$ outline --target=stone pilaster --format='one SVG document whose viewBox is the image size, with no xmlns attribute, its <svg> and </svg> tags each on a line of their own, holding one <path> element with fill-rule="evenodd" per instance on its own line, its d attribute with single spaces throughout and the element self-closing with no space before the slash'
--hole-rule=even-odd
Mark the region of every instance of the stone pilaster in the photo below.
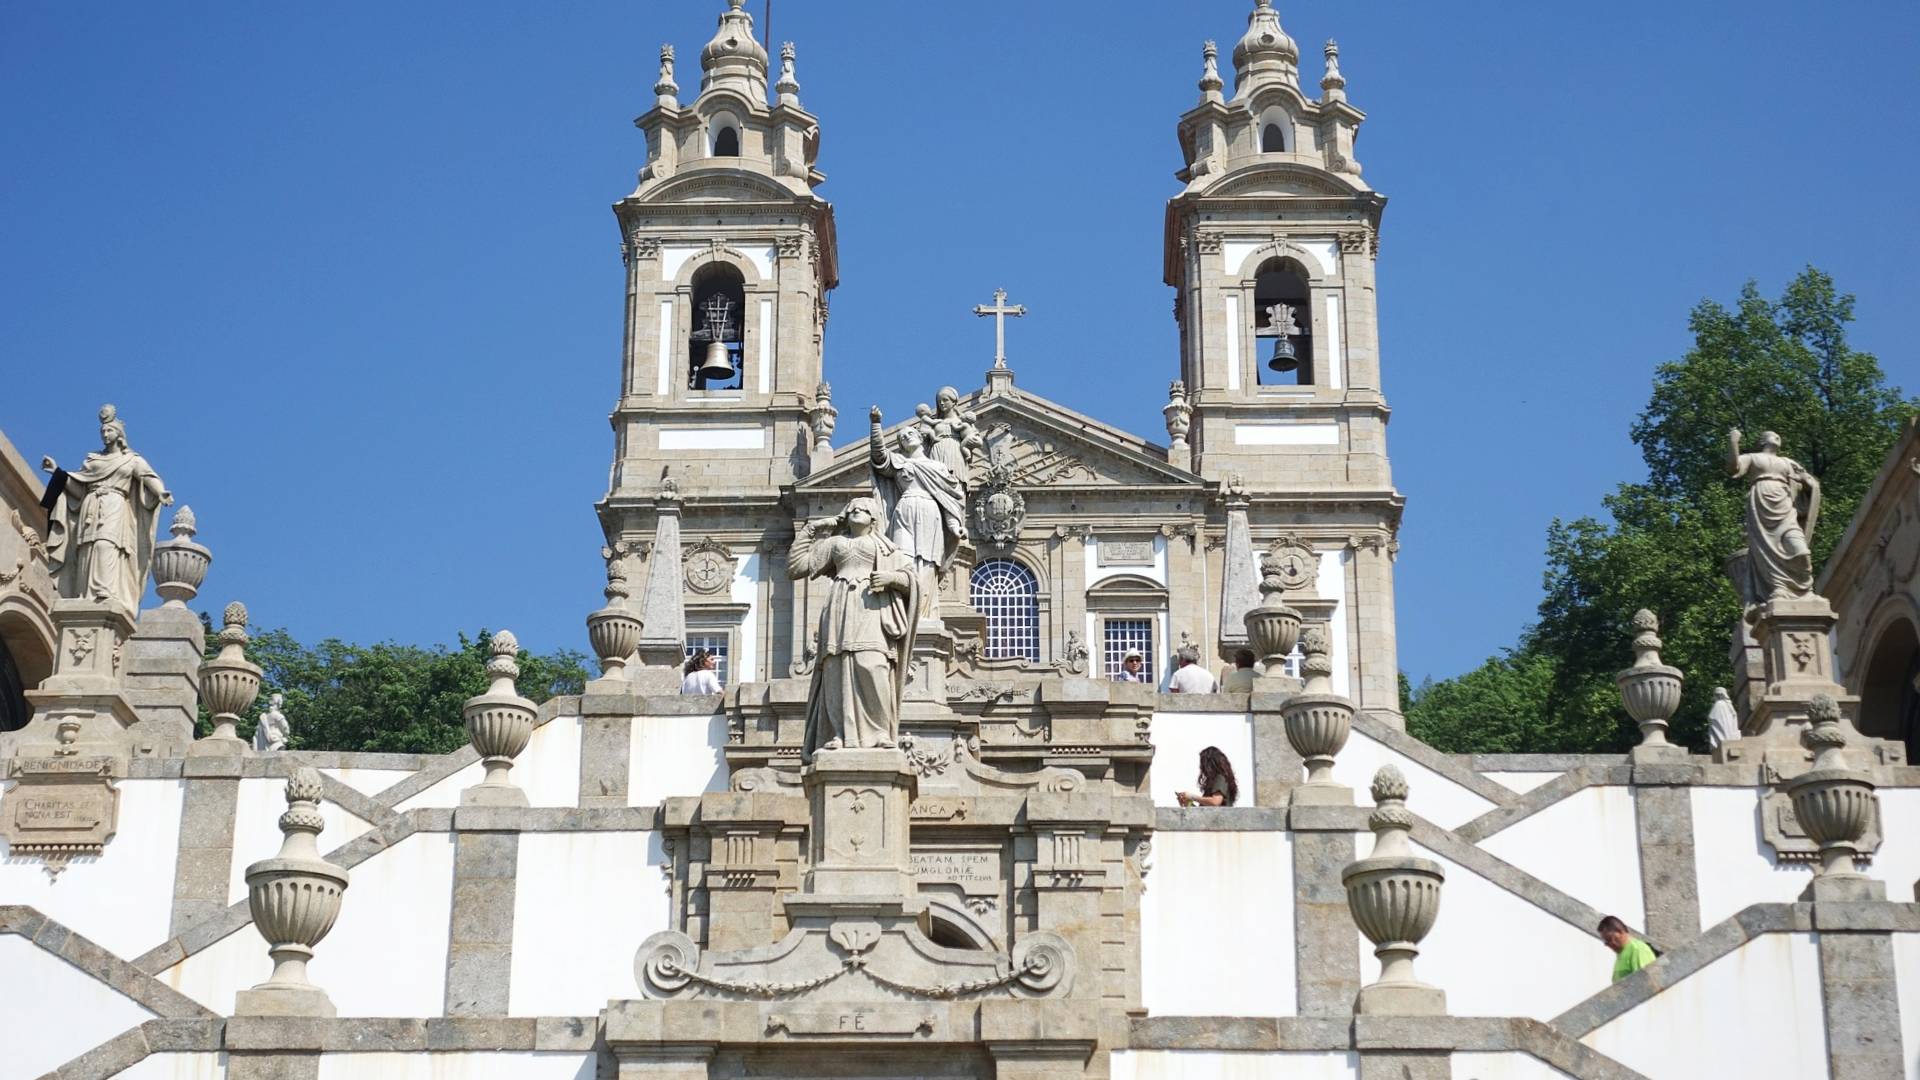
<svg viewBox="0 0 1920 1080">
<path fill-rule="evenodd" d="M 1254 761 L 1253 779 L 1254 805 L 1265 807 L 1280 807 L 1288 805 L 1291 791 L 1300 781 L 1304 766 L 1302 757 L 1294 750 L 1286 736 L 1281 706 L 1290 694 L 1262 693 L 1257 682 L 1253 696 L 1252 729 Z"/>
<path fill-rule="evenodd" d="M 231 1050 L 227 1054 L 227 1080 L 318 1080 L 320 1056 L 316 1053 L 280 1051 L 240 1052 Z"/>
<path fill-rule="evenodd" d="M 1872 921 L 1842 916 L 1836 908 L 1866 909 L 1866 904 L 1826 904 L 1816 901 L 1813 913 L 1818 942 L 1830 1078 L 1834 1080 L 1861 1080 L 1905 1076 L 1906 1061 L 1902 1040 L 1898 985 L 1890 934 L 1885 928 L 1865 929 Z M 1860 889 L 1862 898 L 1884 889 Z M 1860 885 L 1878 886 L 1877 881 Z"/>
<path fill-rule="evenodd" d="M 1451 1055 L 1448 1051 L 1385 1051 L 1372 1050 L 1360 1052 L 1359 1080 L 1452 1080 Z"/>
<path fill-rule="evenodd" d="M 1056 933 L 1067 940 L 1080 962 L 1071 997 L 1089 1002 L 1099 1002 L 1103 995 L 1102 897 L 1109 886 L 1108 874 L 1122 872 L 1119 858 L 1109 864 L 1104 849 L 1108 843 L 1121 848 L 1124 839 L 1107 839 L 1106 828 L 1113 815 L 1110 797 L 1104 792 L 1036 792 L 1028 796 L 1025 816 L 1032 833 L 1034 857 L 1029 881 L 1015 884 L 1032 888 L 1034 928 Z"/>
<path fill-rule="evenodd" d="M 228 907 L 241 767 L 239 758 L 190 758 L 185 761 L 185 793 L 178 837 L 178 847 L 169 935 L 177 938 L 201 920 L 224 914 Z M 271 850 L 257 853 L 263 859 L 272 854 Z"/>
<path fill-rule="evenodd" d="M 1294 894 L 1294 932 L 1296 955 L 1296 1011 L 1300 1016 L 1345 1017 L 1350 1015 L 1362 982 L 1356 932 L 1340 874 L 1356 858 L 1356 849 L 1351 828 L 1352 814 L 1335 809 L 1303 808 L 1291 812 L 1289 824 L 1292 831 Z"/>
<path fill-rule="evenodd" d="M 455 815 L 455 859 L 444 1006 L 447 1016 L 505 1016 L 508 1009 L 519 833 L 515 832 L 466 831 L 461 828 L 460 814 Z"/>
<path fill-rule="evenodd" d="M 1690 789 L 1685 778 L 1692 767 L 1684 765 L 1636 766 L 1632 791 L 1635 803 L 1639 857 L 1647 934 L 1668 947 L 1689 940 L 1701 932 L 1697 869 Z"/>
<path fill-rule="evenodd" d="M 628 802 L 632 744 L 632 720 L 636 699 L 626 694 L 595 694 L 591 686 L 581 700 L 582 726 L 579 768 L 579 804 L 582 808 L 626 806 Z"/>
</svg>

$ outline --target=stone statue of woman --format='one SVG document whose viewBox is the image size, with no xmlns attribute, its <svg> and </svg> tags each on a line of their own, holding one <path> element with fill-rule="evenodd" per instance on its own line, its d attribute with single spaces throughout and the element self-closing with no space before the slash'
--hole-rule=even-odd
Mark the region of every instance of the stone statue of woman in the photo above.
<svg viewBox="0 0 1920 1080">
<path fill-rule="evenodd" d="M 172 495 L 146 460 L 129 448 L 124 425 L 110 403 L 99 410 L 102 451 L 88 454 L 78 471 L 68 472 L 59 468 L 52 457 L 43 457 L 42 468 L 53 476 L 47 487 L 53 499 L 49 515 L 48 559 L 61 596 L 113 602 L 137 612 L 152 562 L 159 507 L 172 504 Z"/>
<path fill-rule="evenodd" d="M 893 747 L 897 744 L 900 704 L 914 636 L 918 582 L 910 559 L 878 531 L 879 504 L 869 496 L 851 499 L 839 517 L 819 526 L 811 522 L 801 525 L 787 558 L 789 577 L 795 580 L 818 577 L 829 579 L 815 647 L 817 658 L 808 692 L 802 760 L 810 763 L 816 750 Z M 815 539 L 816 528 L 843 528 L 844 534 Z"/>
<path fill-rule="evenodd" d="M 1820 483 L 1799 463 L 1779 452 L 1783 443 L 1779 435 L 1771 431 L 1761 433 L 1757 452 L 1741 453 L 1742 431 L 1731 429 L 1726 467 L 1733 477 L 1747 479 L 1749 486 L 1745 523 L 1747 545 L 1746 568 L 1751 587 L 1744 592 L 1756 605 L 1780 598 L 1803 597 L 1812 593 L 1814 571 L 1809 540 L 1817 524 L 1820 502 Z"/>
<path fill-rule="evenodd" d="M 949 471 L 965 488 L 971 479 L 973 463 L 980 454 L 984 441 L 973 414 L 960 408 L 960 394 L 954 387 L 947 386 L 940 389 L 936 397 L 936 407 L 929 421 L 932 435 L 931 457 L 946 466 Z"/>
<path fill-rule="evenodd" d="M 929 431 L 920 424 L 908 423 L 896 434 L 898 452 L 886 450 L 880 409 L 876 406 L 870 412 L 870 457 L 875 493 L 883 509 L 889 541 L 914 562 L 922 601 L 920 617 L 933 618 L 937 613 L 937 576 L 951 564 L 966 533 L 965 493 L 961 482 L 948 467 L 928 454 Z"/>
</svg>

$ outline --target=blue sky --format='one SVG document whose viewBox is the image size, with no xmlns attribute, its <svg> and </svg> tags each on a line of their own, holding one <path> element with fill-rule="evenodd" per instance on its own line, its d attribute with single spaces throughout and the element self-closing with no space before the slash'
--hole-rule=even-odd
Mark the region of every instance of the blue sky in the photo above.
<svg viewBox="0 0 1920 1080">
<path fill-rule="evenodd" d="M 25 457 L 76 460 L 95 445 L 94 410 L 118 403 L 133 441 L 196 513 L 215 559 L 202 602 L 247 601 L 258 623 L 312 638 L 449 642 L 460 629 L 510 626 L 530 648 L 585 647 L 584 616 L 601 602 L 595 500 L 605 493 L 623 285 L 610 202 L 630 190 L 645 149 L 630 120 L 650 104 L 659 42 L 676 43 L 689 89 L 720 0 L 512 3 L 79 5 L 24 0 L 0 16 L 0 424 Z M 1395 480 L 1409 500 L 1397 573 L 1401 664 L 1414 677 L 1457 673 L 1512 640 L 1538 604 L 1544 530 L 1551 518 L 1594 512 L 1604 491 L 1641 471 L 1626 429 L 1646 399 L 1653 367 L 1685 350 L 1687 310 L 1754 277 L 1769 295 L 1810 262 L 1860 297 L 1854 335 L 1910 393 L 1920 386 L 1910 332 L 1920 225 L 1913 201 L 1920 160 L 1920 5 L 1881 3 L 1281 4 L 1315 87 L 1322 40 L 1338 37 L 1351 100 L 1370 115 L 1356 147 L 1368 180 L 1389 197 L 1378 274 Z M 1247 0 L 999 5 L 774 0 L 773 39 L 797 41 L 803 103 L 823 120 L 822 194 L 837 205 L 843 285 L 834 294 L 826 363 L 843 409 L 871 400 L 899 416 L 944 381 L 974 387 L 992 354 L 991 325 L 969 314 L 999 284 L 1032 312 L 1008 330 L 1019 385 L 1160 441 L 1165 383 L 1177 373 L 1170 291 L 1159 280 L 1161 212 L 1179 165 L 1174 119 L 1195 101 L 1202 39 L 1230 46 L 1244 29 Z"/>
</svg>

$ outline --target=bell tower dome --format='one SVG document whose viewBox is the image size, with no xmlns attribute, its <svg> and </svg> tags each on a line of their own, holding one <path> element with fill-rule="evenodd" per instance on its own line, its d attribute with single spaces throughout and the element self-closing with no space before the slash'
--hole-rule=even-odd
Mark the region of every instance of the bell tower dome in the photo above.
<svg viewBox="0 0 1920 1080">
<path fill-rule="evenodd" d="M 727 0 L 714 34 L 700 51 L 700 93 L 683 103 L 672 45 L 662 46 L 653 106 L 634 122 L 645 136 L 646 163 L 632 192 L 614 204 L 627 275 L 620 389 L 612 418 L 615 452 L 608 496 L 599 507 L 609 542 L 646 536 L 663 476 L 675 480 L 692 520 L 704 500 L 721 496 L 733 507 L 777 506 L 780 488 L 810 471 L 810 415 L 822 377 L 822 344 L 828 294 L 838 281 L 833 207 L 814 192 L 826 177 L 814 167 L 820 144 L 820 122 L 801 105 L 794 46 L 781 47 L 775 85 L 769 88 L 769 55 L 742 0 Z"/>
</svg>

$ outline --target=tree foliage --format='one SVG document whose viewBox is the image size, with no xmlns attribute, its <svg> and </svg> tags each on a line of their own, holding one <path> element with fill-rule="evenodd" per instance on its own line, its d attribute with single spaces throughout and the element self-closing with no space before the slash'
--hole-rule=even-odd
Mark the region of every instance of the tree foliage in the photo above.
<svg viewBox="0 0 1920 1080">
<path fill-rule="evenodd" d="M 311 646 L 302 644 L 283 628 L 255 633 L 246 649 L 248 658 L 264 669 L 256 716 L 273 692 L 285 694 L 283 710 L 291 722 L 290 749 L 418 753 L 443 753 L 459 748 L 467 739 L 461 715 L 462 702 L 488 689 L 485 665 L 492 633 L 483 629 L 471 638 L 460 633 L 458 648 L 412 646 L 388 642 L 364 646 L 329 638 Z M 584 654 L 566 649 L 546 654 L 520 653 L 518 691 L 537 703 L 557 695 L 581 693 L 587 676 Z M 252 716 L 241 723 L 242 734 L 251 734 Z M 210 633 L 208 643 L 209 656 L 218 651 Z"/>
<path fill-rule="evenodd" d="M 1629 661 L 1630 617 L 1642 606 L 1660 616 L 1664 660 L 1687 673 L 1686 693 L 1671 730 L 1675 740 L 1702 747 L 1713 686 L 1731 685 L 1730 637 L 1740 610 L 1724 562 L 1743 545 L 1744 485 L 1723 473 L 1728 430 L 1740 427 L 1752 443 L 1763 429 L 1780 433 L 1786 451 L 1822 481 L 1823 504 L 1812 543 L 1817 566 L 1831 553 L 1916 403 L 1887 385 L 1877 359 L 1846 344 L 1855 299 L 1837 291 L 1831 277 L 1809 266 L 1772 302 L 1749 281 L 1731 309 L 1709 299 L 1696 306 L 1689 321 L 1695 344 L 1682 358 L 1658 367 L 1649 403 L 1630 430 L 1648 468 L 1645 481 L 1621 484 L 1602 500 L 1607 516 L 1553 522 L 1547 533 L 1547 567 L 1538 622 L 1522 634 L 1518 647 L 1465 675 L 1423 687 L 1409 698 L 1408 726 L 1445 750 L 1478 751 L 1519 738 L 1531 752 L 1620 750 L 1637 740 L 1611 676 Z"/>
</svg>

